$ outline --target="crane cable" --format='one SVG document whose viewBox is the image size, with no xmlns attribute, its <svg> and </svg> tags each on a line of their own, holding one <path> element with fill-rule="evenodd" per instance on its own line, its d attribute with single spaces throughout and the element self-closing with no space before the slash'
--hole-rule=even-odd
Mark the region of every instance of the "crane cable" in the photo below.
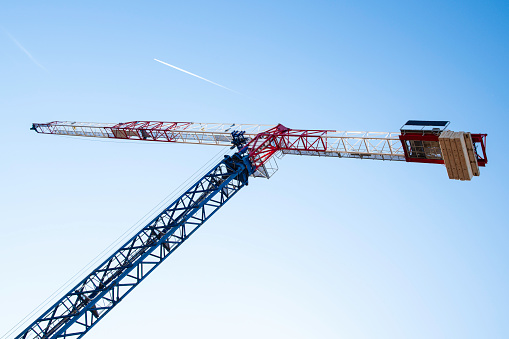
<svg viewBox="0 0 509 339">
<path fill-rule="evenodd" d="M 100 253 L 53 293 L 3 335 L 0 339 L 5 339 L 10 335 L 28 322 L 36 312 L 47 306 L 50 302 L 54 301 L 56 296 L 64 290 L 68 288 L 79 279 L 83 279 L 83 273 L 99 263 L 98 262 L 103 261 L 112 254 L 112 249 L 116 249 L 117 246 L 128 238 L 132 237 L 135 231 L 138 231 L 138 226 L 147 222 L 147 220 L 152 219 L 159 210 L 159 209 L 177 196 L 180 196 L 185 190 L 190 182 L 195 182 L 197 178 L 203 176 L 209 169 L 210 164 L 218 162 L 218 160 L 231 151 L 228 147 L 224 147 L 216 154 L 169 194 L 159 203 L 135 223 L 127 229 L 105 249 Z M 123 143 L 116 141 L 108 141 L 89 139 L 85 137 L 81 139 L 92 141 Z M 77 137 L 62 136 L 75 139 Z"/>
</svg>

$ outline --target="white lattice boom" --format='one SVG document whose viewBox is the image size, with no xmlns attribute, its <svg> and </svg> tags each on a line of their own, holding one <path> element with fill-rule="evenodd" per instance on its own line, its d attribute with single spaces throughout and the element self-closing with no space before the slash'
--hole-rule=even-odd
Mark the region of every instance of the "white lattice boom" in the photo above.
<svg viewBox="0 0 509 339">
<path fill-rule="evenodd" d="M 225 146 L 230 146 L 232 139 L 231 131 L 245 131 L 244 135 L 250 140 L 260 133 L 273 128 L 277 125 L 209 123 L 175 122 L 142 122 L 138 121 L 125 123 L 94 123 L 63 121 L 56 121 L 51 123 L 34 124 L 33 128 L 39 133 L 86 137 L 108 138 L 198 144 Z M 400 133 L 394 132 L 366 132 L 336 131 L 326 130 L 320 137 L 327 147 L 323 151 L 295 149 L 281 150 L 285 154 L 290 154 L 371 159 L 397 161 L 405 161 L 405 155 L 399 137 Z"/>
</svg>

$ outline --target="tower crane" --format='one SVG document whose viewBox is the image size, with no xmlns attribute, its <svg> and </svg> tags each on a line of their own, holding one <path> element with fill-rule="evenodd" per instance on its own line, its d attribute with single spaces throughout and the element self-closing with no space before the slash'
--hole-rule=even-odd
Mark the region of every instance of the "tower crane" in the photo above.
<svg viewBox="0 0 509 339">
<path fill-rule="evenodd" d="M 34 123 L 31 129 L 38 133 L 85 137 L 228 146 L 237 149 L 234 154 L 226 156 L 126 242 L 21 332 L 16 338 L 81 338 L 202 225 L 241 189 L 248 185 L 249 177 L 270 178 L 278 168 L 274 163 L 274 155 L 286 154 L 443 164 L 450 179 L 467 181 L 480 174 L 479 168 L 487 165 L 486 146 L 486 133 L 453 132 L 447 129 L 449 121 L 431 121 L 409 120 L 400 128 L 400 132 L 359 132 L 328 130 L 305 130 L 288 128 L 281 124 L 271 125 L 138 121 L 119 123 L 91 123 L 64 121 L 56 121 L 48 123 Z"/>
</svg>

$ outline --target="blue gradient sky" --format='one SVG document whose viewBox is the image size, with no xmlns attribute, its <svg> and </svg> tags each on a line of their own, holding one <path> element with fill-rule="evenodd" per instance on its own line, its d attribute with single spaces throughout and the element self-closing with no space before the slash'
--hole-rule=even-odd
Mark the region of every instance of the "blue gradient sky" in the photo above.
<svg viewBox="0 0 509 339">
<path fill-rule="evenodd" d="M 0 4 L 0 113 L 2 117 L 0 182 L 1 230 L 0 335 L 8 330 L 219 151 L 207 146 L 104 142 L 40 135 L 29 131 L 31 123 L 58 120 L 112 122 L 143 120 L 285 124 L 292 128 L 386 131 L 396 131 L 408 119 L 451 120 L 450 129 L 488 133 L 488 166 L 471 182 L 450 181 L 443 166 L 432 165 L 295 157 L 287 156 L 279 162 L 280 171 L 270 180 L 256 179 L 87 335 L 94 338 L 124 337 L 237 338 L 509 338 L 508 248 L 508 161 L 504 146 L 508 122 L 509 5 L 507 1 L 427 1 L 419 4 L 402 1 L 331 2 L 327 1 L 187 2 L 63 1 L 11 1 Z M 155 57 L 242 93 L 236 94 L 153 61 Z"/>
</svg>

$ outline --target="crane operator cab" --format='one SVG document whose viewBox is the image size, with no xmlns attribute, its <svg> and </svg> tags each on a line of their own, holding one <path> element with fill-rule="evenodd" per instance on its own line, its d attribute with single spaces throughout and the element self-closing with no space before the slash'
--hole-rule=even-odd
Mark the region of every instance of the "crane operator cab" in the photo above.
<svg viewBox="0 0 509 339">
<path fill-rule="evenodd" d="M 462 132 L 455 132 L 445 129 L 449 126 L 449 121 L 431 121 L 409 120 L 400 129 L 401 133 L 399 137 L 401 141 L 407 162 L 436 163 L 445 164 L 450 179 L 461 180 L 470 180 L 474 176 L 479 176 L 479 166 L 485 166 L 487 162 L 485 145 L 487 134 L 474 134 Z"/>
</svg>

